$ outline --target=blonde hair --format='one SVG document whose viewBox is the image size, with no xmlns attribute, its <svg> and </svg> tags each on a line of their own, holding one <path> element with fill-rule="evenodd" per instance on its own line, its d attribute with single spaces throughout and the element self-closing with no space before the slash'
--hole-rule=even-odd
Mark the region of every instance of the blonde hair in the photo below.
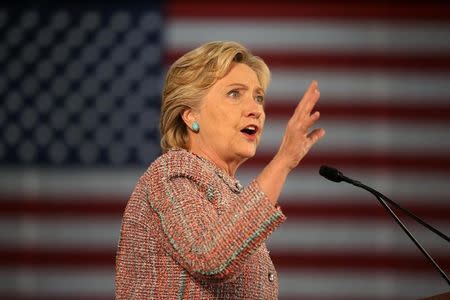
<svg viewBox="0 0 450 300">
<path fill-rule="evenodd" d="M 172 64 L 167 74 L 164 85 L 162 97 L 160 124 L 161 141 L 160 142 L 163 153 L 173 147 L 188 149 L 189 145 L 188 129 L 182 118 L 182 113 L 187 109 L 198 109 L 204 96 L 217 80 L 225 76 L 230 69 L 233 62 L 244 63 L 254 70 L 263 89 L 266 91 L 270 80 L 270 73 L 269 69 L 262 59 L 256 56 L 252 55 L 248 49 L 236 42 L 228 42 L 217 41 L 205 44 L 185 54 Z"/>
</svg>

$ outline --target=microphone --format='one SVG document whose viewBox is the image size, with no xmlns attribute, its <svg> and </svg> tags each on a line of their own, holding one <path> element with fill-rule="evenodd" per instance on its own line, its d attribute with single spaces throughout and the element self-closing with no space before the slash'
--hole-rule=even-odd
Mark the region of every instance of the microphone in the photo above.
<svg viewBox="0 0 450 300">
<path fill-rule="evenodd" d="M 340 182 L 344 180 L 345 176 L 339 171 L 335 168 L 323 165 L 320 167 L 319 174 L 322 176 L 331 181 L 336 182 Z"/>
<path fill-rule="evenodd" d="M 422 253 L 436 269 L 441 275 L 449 286 L 450 284 L 450 280 L 446 274 L 411 233 L 399 218 L 386 203 L 387 202 L 404 212 L 419 223 L 427 228 L 447 241 L 450 242 L 450 238 L 432 226 L 430 225 L 414 214 L 401 206 L 376 190 L 357 181 L 347 177 L 341 172 L 335 168 L 323 165 L 319 169 L 319 174 L 329 180 L 335 182 L 341 182 L 343 181 L 364 189 L 372 193 L 383 207 L 391 216 L 403 230 L 419 249 Z"/>
</svg>

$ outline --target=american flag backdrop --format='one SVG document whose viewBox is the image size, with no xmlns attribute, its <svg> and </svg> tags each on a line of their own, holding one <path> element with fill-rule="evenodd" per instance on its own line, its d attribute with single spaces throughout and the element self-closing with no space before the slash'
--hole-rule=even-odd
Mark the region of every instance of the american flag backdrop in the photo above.
<svg viewBox="0 0 450 300">
<path fill-rule="evenodd" d="M 123 210 L 138 178 L 159 153 L 158 121 L 162 78 L 167 68 L 177 57 L 207 41 L 232 40 L 242 43 L 267 62 L 273 73 L 266 104 L 266 126 L 258 153 L 239 170 L 238 176 L 244 184 L 256 176 L 277 150 L 287 121 L 310 81 L 318 80 L 322 96 L 317 107 L 321 114 L 319 125 L 328 132 L 290 176 L 279 201 L 288 219 L 268 240 L 269 249 L 280 278 L 280 299 L 355 300 L 415 299 L 449 291 L 449 287 L 371 195 L 352 186 L 328 182 L 317 174 L 321 163 L 338 167 L 348 176 L 368 184 L 414 212 L 448 235 L 450 231 L 450 7 L 442 2 L 394 4 L 388 2 L 320 1 L 308 4 L 291 2 L 205 2 L 171 1 L 160 3 L 148 1 L 107 2 L 94 1 L 68 4 L 55 1 L 16 3 L 9 0 L 0 7 L 0 299 L 112 299 L 114 295 L 114 260 Z M 450 274 L 450 244 L 400 215 L 413 232 L 446 272 Z"/>
</svg>

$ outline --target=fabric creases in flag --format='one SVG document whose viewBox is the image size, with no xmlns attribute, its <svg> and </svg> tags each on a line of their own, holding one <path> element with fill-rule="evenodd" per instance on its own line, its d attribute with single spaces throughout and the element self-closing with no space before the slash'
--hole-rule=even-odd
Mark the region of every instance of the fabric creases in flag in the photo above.
<svg viewBox="0 0 450 300">
<path fill-rule="evenodd" d="M 266 124 L 257 155 L 242 166 L 237 175 L 241 182 L 250 183 L 275 154 L 288 120 L 311 79 L 319 82 L 321 97 L 316 108 L 322 113 L 318 126 L 325 128 L 327 134 L 290 175 L 278 202 L 288 219 L 266 242 L 279 275 L 280 299 L 378 299 L 415 299 L 445 292 L 448 286 L 371 195 L 347 185 L 328 182 L 317 174 L 321 164 L 336 166 L 347 175 L 374 187 L 446 233 L 450 233 L 450 138 L 450 7 L 444 3 L 400 4 L 343 2 L 338 5 L 327 1 L 314 4 L 268 1 L 257 5 L 245 1 L 236 6 L 223 1 L 212 4 L 177 1 L 154 4 L 137 1 L 107 5 L 93 0 L 89 5 L 48 2 L 45 7 L 9 5 L 0 6 L 0 179 L 0 283 L 0 298 L 31 299 L 110 299 L 114 297 L 114 260 L 123 209 L 140 175 L 160 152 L 158 126 L 163 73 L 180 55 L 208 41 L 229 40 L 240 42 L 266 61 L 273 73 L 266 99 Z M 400 214 L 407 225 L 446 272 L 450 272 L 449 244 Z"/>
</svg>

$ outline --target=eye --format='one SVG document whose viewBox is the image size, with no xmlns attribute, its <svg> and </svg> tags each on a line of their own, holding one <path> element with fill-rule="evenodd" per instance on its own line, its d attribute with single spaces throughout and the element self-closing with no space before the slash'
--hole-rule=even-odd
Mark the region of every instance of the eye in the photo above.
<svg viewBox="0 0 450 300">
<path fill-rule="evenodd" d="M 232 90 L 227 93 L 227 95 L 232 97 L 233 98 L 237 98 L 241 95 L 240 94 L 239 90 L 234 89 L 236 90 Z"/>
<path fill-rule="evenodd" d="M 264 95 L 257 95 L 255 98 L 256 101 L 261 104 L 264 103 L 265 97 L 264 99 Z"/>
</svg>

